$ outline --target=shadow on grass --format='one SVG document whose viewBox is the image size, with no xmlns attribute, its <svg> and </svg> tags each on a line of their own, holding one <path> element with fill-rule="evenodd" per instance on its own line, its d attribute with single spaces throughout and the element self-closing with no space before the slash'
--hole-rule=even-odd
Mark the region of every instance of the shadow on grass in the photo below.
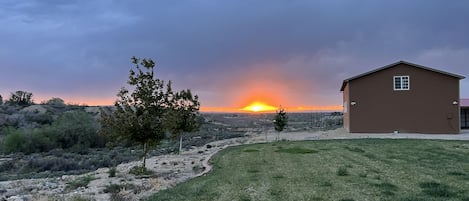
<svg viewBox="0 0 469 201">
<path fill-rule="evenodd" d="M 286 148 L 282 148 L 280 147 L 279 149 L 274 152 L 282 153 L 297 154 L 303 154 L 318 153 L 318 151 L 316 150 L 304 148 L 298 147 Z"/>
</svg>

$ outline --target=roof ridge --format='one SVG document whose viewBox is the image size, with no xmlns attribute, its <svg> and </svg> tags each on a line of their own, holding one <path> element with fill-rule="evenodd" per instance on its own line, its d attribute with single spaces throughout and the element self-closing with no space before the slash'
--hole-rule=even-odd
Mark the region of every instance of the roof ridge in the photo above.
<svg viewBox="0 0 469 201">
<path fill-rule="evenodd" d="M 429 67 L 417 64 L 402 60 L 396 62 L 377 68 L 358 75 L 354 76 L 344 80 L 341 87 L 340 91 L 343 91 L 345 87 L 346 83 L 347 83 L 352 80 L 360 78 L 368 75 L 377 72 L 393 67 L 399 64 L 407 64 L 407 65 L 423 69 L 427 70 L 446 75 L 454 77 L 461 79 L 463 79 L 466 77 L 459 75 L 455 74 L 444 71 Z"/>
</svg>

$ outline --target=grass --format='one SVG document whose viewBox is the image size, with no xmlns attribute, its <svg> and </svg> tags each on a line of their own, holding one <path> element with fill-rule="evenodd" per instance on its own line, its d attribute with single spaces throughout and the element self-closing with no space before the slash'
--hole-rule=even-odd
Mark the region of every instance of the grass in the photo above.
<svg viewBox="0 0 469 201">
<path fill-rule="evenodd" d="M 211 160 L 214 170 L 205 177 L 199 177 L 177 185 L 173 188 L 161 191 L 153 195 L 149 200 L 221 200 L 271 200 L 275 201 L 292 200 L 349 200 L 416 201 L 469 201 L 469 151 L 468 142 L 460 141 L 412 140 L 359 139 L 361 140 L 336 140 L 292 142 L 279 142 L 267 144 L 258 144 L 233 147 L 221 151 Z"/>
</svg>

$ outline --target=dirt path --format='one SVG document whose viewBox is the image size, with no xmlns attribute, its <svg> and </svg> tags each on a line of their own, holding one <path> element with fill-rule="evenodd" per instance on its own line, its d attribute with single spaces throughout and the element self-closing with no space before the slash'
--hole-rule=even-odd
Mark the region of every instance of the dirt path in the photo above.
<svg viewBox="0 0 469 201">
<path fill-rule="evenodd" d="M 202 176 L 209 172 L 212 168 L 209 163 L 210 158 L 219 151 L 227 147 L 236 145 L 257 143 L 276 140 L 278 133 L 268 133 L 266 134 L 249 134 L 245 137 L 223 140 L 210 143 L 204 146 L 185 151 L 181 155 L 172 154 L 152 157 L 147 160 L 147 168 L 155 172 L 155 176 L 149 177 L 137 177 L 128 173 L 132 167 L 140 164 L 140 161 L 121 164 L 116 167 L 117 173 L 115 177 L 109 177 L 108 168 L 101 168 L 96 171 L 81 175 L 67 175 L 56 178 L 28 179 L 0 182 L 0 201 L 7 200 L 13 200 L 17 201 L 26 200 L 48 200 L 52 198 L 55 200 L 68 200 L 75 196 L 101 201 L 110 200 L 111 193 L 106 193 L 111 185 L 120 185 L 117 195 L 127 200 L 138 200 L 141 198 L 147 197 L 158 191 L 171 187 L 179 183 L 195 177 Z M 296 141 L 305 140 L 348 139 L 377 138 L 390 139 L 429 139 L 452 140 L 469 140 L 469 131 L 465 131 L 460 135 L 410 134 L 403 133 L 395 134 L 349 134 L 343 129 L 328 131 L 308 132 L 280 133 L 280 139 Z M 67 188 L 69 182 L 77 180 L 87 176 L 94 178 L 86 187 L 81 187 L 71 190 Z"/>
</svg>

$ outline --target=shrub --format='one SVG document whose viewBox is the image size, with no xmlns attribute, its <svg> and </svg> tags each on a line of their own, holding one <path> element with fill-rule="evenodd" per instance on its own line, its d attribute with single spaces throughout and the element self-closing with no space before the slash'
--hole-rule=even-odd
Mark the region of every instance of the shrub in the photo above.
<svg viewBox="0 0 469 201">
<path fill-rule="evenodd" d="M 342 166 L 338 168 L 337 173 L 338 176 L 345 176 L 349 175 L 347 168 L 344 166 Z"/>
<path fill-rule="evenodd" d="M 69 171 L 81 169 L 81 168 L 76 161 L 68 159 L 55 157 L 53 156 L 50 156 L 42 158 L 35 159 L 37 158 L 33 158 L 29 160 L 26 167 L 32 170 L 36 170 L 37 172 L 50 171 Z"/>
<path fill-rule="evenodd" d="M 44 104 L 55 106 L 64 107 L 65 105 L 65 104 L 64 100 L 60 98 L 55 97 L 53 98 L 52 98 L 44 102 Z"/>
<path fill-rule="evenodd" d="M 76 110 L 63 113 L 52 125 L 53 130 L 54 129 L 57 136 L 57 143 L 64 149 L 73 147 L 77 147 L 77 149 L 81 149 L 91 147 L 93 148 L 98 147 L 104 147 L 106 142 L 103 136 L 98 135 L 97 132 L 99 125 L 93 117 L 84 111 L 80 110 Z"/>
<path fill-rule="evenodd" d="M 2 151 L 6 153 L 18 152 L 22 149 L 21 148 L 26 141 L 25 136 L 21 134 L 18 130 L 10 130 L 10 129 L 5 132 L 7 132 L 2 144 L 3 144 L 2 149 Z"/>
<path fill-rule="evenodd" d="M 144 175 L 148 175 L 153 174 L 153 172 L 149 170 L 142 166 L 135 166 L 131 168 L 129 172 L 131 174 L 139 176 Z"/>
<path fill-rule="evenodd" d="M 68 183 L 67 184 L 67 189 L 75 189 L 81 187 L 86 187 L 91 181 L 96 179 L 96 178 L 90 175 L 85 176 L 81 177 L 80 177 Z"/>
<path fill-rule="evenodd" d="M 115 177 L 116 175 L 116 171 L 117 173 L 116 167 L 111 167 L 108 172 L 109 173 L 109 177 Z"/>
<path fill-rule="evenodd" d="M 113 184 L 107 185 L 103 191 L 105 193 L 110 193 L 114 194 L 118 193 L 123 189 L 132 189 L 132 190 L 136 189 L 136 186 L 132 184 L 124 183 L 126 184 Z"/>
<path fill-rule="evenodd" d="M 15 164 L 13 160 L 10 160 L 0 163 L 0 172 L 6 172 L 11 170 L 15 168 Z"/>
<path fill-rule="evenodd" d="M 48 113 L 41 114 L 39 113 L 28 113 L 25 115 L 25 119 L 30 122 L 35 122 L 41 125 L 47 124 L 51 124 L 53 122 L 53 118 L 52 114 Z"/>
<path fill-rule="evenodd" d="M 38 152 L 42 152 L 50 150 L 54 147 L 54 140 L 50 136 L 47 129 L 14 129 L 10 128 L 3 131 L 6 135 L 3 141 L 3 152 L 7 153 L 20 152 L 27 154 Z"/>
</svg>

